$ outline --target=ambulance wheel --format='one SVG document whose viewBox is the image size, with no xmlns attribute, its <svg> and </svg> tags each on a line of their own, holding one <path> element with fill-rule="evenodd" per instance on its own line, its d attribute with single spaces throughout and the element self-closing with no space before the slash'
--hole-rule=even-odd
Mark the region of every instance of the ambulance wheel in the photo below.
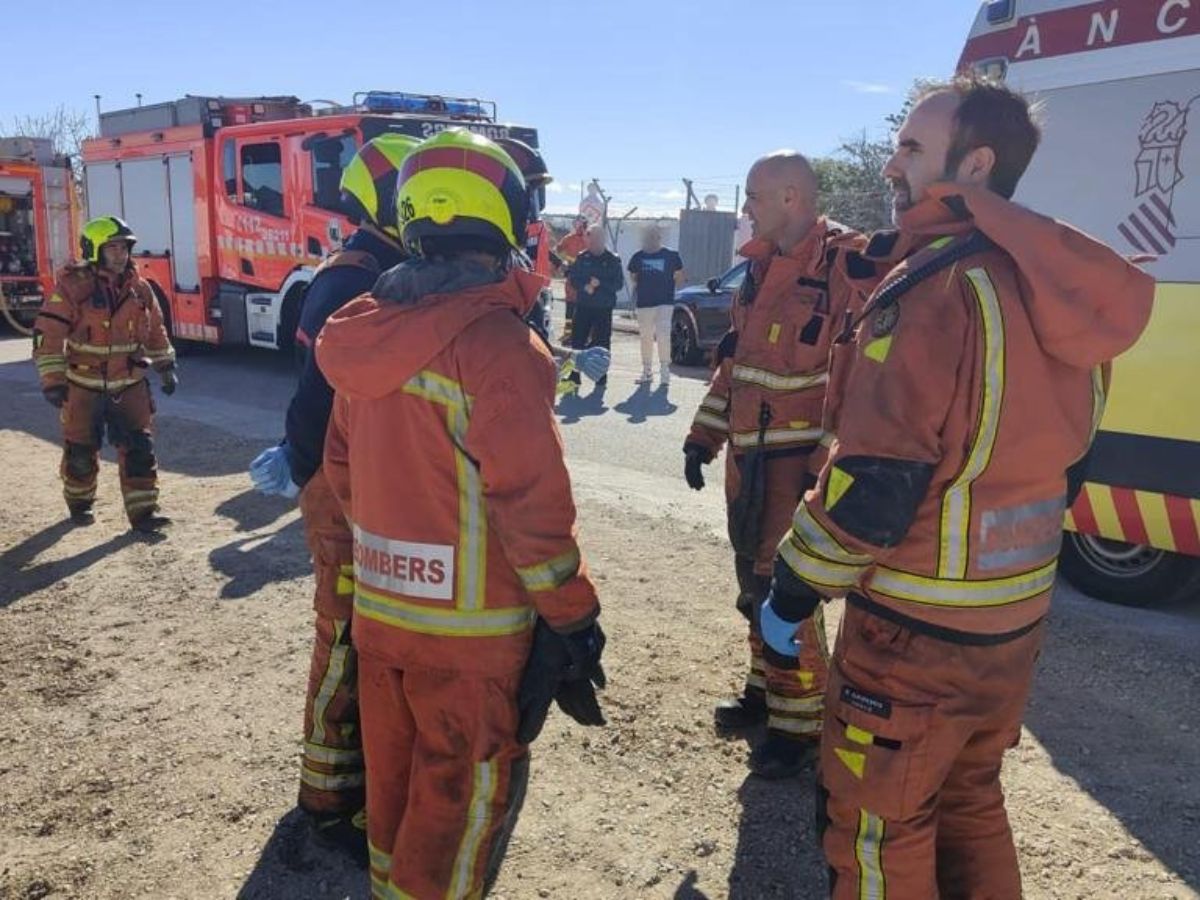
<svg viewBox="0 0 1200 900">
<path fill-rule="evenodd" d="M 679 365 L 693 366 L 701 364 L 703 355 L 699 346 L 695 328 L 687 315 L 677 311 L 672 317 L 671 342 L 671 356 L 672 362 Z"/>
<path fill-rule="evenodd" d="M 1135 545 L 1088 535 L 1065 532 L 1059 567 L 1068 581 L 1085 594 L 1106 602 L 1141 608 L 1159 607 L 1194 597 L 1200 590 L 1200 559 L 1143 545 Z"/>
</svg>

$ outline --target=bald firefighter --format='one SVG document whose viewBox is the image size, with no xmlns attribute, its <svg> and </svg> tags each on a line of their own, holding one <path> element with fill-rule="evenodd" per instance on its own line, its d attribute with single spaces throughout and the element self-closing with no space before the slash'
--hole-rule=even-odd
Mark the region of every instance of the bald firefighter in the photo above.
<svg viewBox="0 0 1200 900">
<path fill-rule="evenodd" d="M 761 609 L 762 638 L 780 656 L 803 655 L 795 635 L 829 596 L 848 595 L 831 671 L 820 763 L 826 820 L 823 841 L 835 898 L 982 898 L 1016 900 L 1022 896 L 1020 874 L 999 780 L 1004 751 L 1017 743 L 1053 587 L 1065 511 L 1082 483 L 1084 461 L 1103 411 L 1109 361 L 1134 343 L 1148 320 L 1155 285 L 1149 276 L 1083 233 L 1008 202 L 1038 145 L 1039 131 L 1025 98 L 1001 84 L 967 78 L 928 89 L 898 131 L 897 149 L 886 166 L 905 255 L 842 334 L 830 394 L 839 399 L 836 440 L 815 489 L 807 494 L 781 547 L 771 594 Z"/>
<path fill-rule="evenodd" d="M 768 736 L 751 754 L 750 769 L 763 778 L 783 778 L 797 774 L 813 757 L 820 734 L 827 669 L 825 627 L 818 615 L 803 624 L 803 654 L 786 658 L 765 654 L 753 612 L 767 594 L 776 547 L 786 533 L 799 498 L 815 479 L 823 436 L 822 417 L 830 343 L 845 315 L 860 308 L 865 294 L 847 265 L 865 242 L 858 234 L 817 214 L 817 180 L 807 160 L 796 152 L 782 151 L 756 161 L 748 176 L 745 212 L 751 219 L 754 238 L 738 252 L 750 260 L 750 270 L 731 307 L 732 328 L 717 350 L 717 366 L 710 391 L 701 404 L 684 447 L 686 479 L 693 490 L 705 487 L 702 469 L 725 447 L 728 522 L 739 592 L 737 608 L 750 622 L 751 667 L 741 697 L 721 703 L 714 713 L 719 732 L 737 732 L 766 723 Z"/>
<path fill-rule="evenodd" d="M 365 775 L 359 721 L 356 656 L 352 637 L 353 565 L 351 530 L 322 470 L 325 437 L 334 395 L 311 349 L 327 318 L 352 299 L 369 291 L 381 274 L 407 259 L 395 219 L 394 196 L 399 166 L 417 139 L 388 133 L 366 143 L 345 167 L 340 183 L 341 205 L 358 228 L 341 249 L 321 264 L 307 290 L 296 338 L 303 365 L 301 378 L 287 411 L 285 441 L 259 455 L 251 465 L 251 477 L 260 492 L 298 498 L 314 566 L 316 623 L 304 717 L 304 737 L 298 804 L 308 817 L 313 834 L 320 841 L 366 866 Z"/>
<path fill-rule="evenodd" d="M 61 411 L 64 443 L 60 473 L 71 521 L 80 526 L 93 524 L 98 472 L 98 455 L 104 437 L 117 448 L 119 475 L 126 516 L 135 531 L 156 532 L 171 522 L 158 512 L 157 466 L 152 437 L 155 407 L 145 373 L 152 370 L 160 377 L 163 394 L 173 394 L 178 384 L 174 354 L 155 292 L 137 273 L 130 254 L 137 239 L 129 225 L 116 216 L 103 216 L 86 222 L 80 238 L 82 261 L 61 270 L 53 293 L 45 301 L 35 322 L 33 355 L 46 401 Z"/>
</svg>

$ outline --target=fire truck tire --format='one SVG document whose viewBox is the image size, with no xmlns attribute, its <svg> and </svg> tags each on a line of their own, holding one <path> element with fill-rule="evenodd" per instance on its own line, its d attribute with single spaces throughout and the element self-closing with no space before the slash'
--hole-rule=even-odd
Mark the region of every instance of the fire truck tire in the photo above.
<svg viewBox="0 0 1200 900">
<path fill-rule="evenodd" d="M 1200 559 L 1147 546 L 1130 544 L 1089 535 L 1065 532 L 1059 570 L 1071 584 L 1085 594 L 1102 601 L 1133 607 L 1152 608 L 1195 599 L 1200 593 Z"/>
<path fill-rule="evenodd" d="M 200 344 L 196 342 L 179 338 L 173 333 L 173 317 L 168 301 L 162 290 L 156 282 L 150 280 L 149 284 L 158 301 L 168 336 L 178 356 L 186 356 L 193 352 Z"/>
<path fill-rule="evenodd" d="M 16 332 L 25 336 L 30 336 L 37 316 L 37 310 L 10 310 L 6 299 L 2 291 L 0 291 L 0 314 Z"/>
</svg>

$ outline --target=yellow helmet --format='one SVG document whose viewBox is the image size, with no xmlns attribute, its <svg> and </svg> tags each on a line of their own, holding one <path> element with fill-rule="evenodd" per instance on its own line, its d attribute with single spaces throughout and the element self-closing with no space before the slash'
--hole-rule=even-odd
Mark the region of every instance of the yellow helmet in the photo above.
<svg viewBox="0 0 1200 900">
<path fill-rule="evenodd" d="M 517 249 L 523 248 L 528 218 L 528 195 L 520 170 L 511 157 L 495 142 L 462 128 L 450 128 L 424 141 L 410 153 L 402 165 L 397 190 L 397 216 L 404 242 L 411 252 L 419 253 L 423 241 L 429 238 L 471 237 Z"/>
<path fill-rule="evenodd" d="M 339 186 L 342 206 L 354 222 L 368 221 L 399 241 L 400 235 L 395 216 L 396 210 L 394 199 L 399 168 L 408 153 L 420 143 L 419 139 L 405 135 L 388 133 L 381 135 L 365 143 L 344 169 Z"/>
<path fill-rule="evenodd" d="M 101 264 L 101 247 L 107 242 L 123 239 L 127 242 L 131 250 L 137 239 L 129 225 L 117 216 L 104 216 L 89 220 L 83 227 L 80 238 L 81 253 L 84 261 L 95 264 Z"/>
</svg>

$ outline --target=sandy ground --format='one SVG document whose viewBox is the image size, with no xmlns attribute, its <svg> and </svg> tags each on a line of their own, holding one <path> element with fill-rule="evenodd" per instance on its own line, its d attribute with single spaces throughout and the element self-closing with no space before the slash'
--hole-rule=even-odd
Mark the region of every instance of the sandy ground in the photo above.
<svg viewBox="0 0 1200 900">
<path fill-rule="evenodd" d="M 83 530 L 66 525 L 58 482 L 55 422 L 24 366 L 0 366 L 0 536 L 0 899 L 59 898 L 355 898 L 367 896 L 364 877 L 310 845 L 292 810 L 297 782 L 301 711 L 309 645 L 311 577 L 297 514 L 290 504 L 253 495 L 243 469 L 263 444 L 260 406 L 277 405 L 282 378 L 268 370 L 249 404 L 216 427 L 166 403 L 160 422 L 164 504 L 177 523 L 165 540 L 133 539 L 123 528 L 113 464 L 103 464 L 97 525 Z M 532 790 L 494 897 L 525 898 L 816 898 L 824 895 L 823 869 L 814 840 L 811 782 L 765 783 L 746 776 L 746 742 L 719 740 L 710 729 L 711 705 L 739 683 L 743 664 L 742 622 L 732 608 L 733 586 L 714 496 L 690 507 L 675 475 L 621 462 L 630 451 L 620 429 L 644 416 L 627 401 L 625 410 L 603 407 L 612 427 L 611 445 L 573 457 L 583 537 L 606 607 L 609 728 L 584 731 L 555 714 L 534 751 Z M 1186 611 L 1138 613 L 1102 606 L 1062 587 L 1056 603 L 1022 746 L 1008 757 L 1004 779 L 1030 898 L 1200 898 L 1200 620 Z M 665 427 L 680 436 L 703 386 L 676 387 Z M 625 346 L 613 382 L 632 380 L 631 347 Z M 202 388 L 195 368 L 180 394 Z"/>
</svg>

